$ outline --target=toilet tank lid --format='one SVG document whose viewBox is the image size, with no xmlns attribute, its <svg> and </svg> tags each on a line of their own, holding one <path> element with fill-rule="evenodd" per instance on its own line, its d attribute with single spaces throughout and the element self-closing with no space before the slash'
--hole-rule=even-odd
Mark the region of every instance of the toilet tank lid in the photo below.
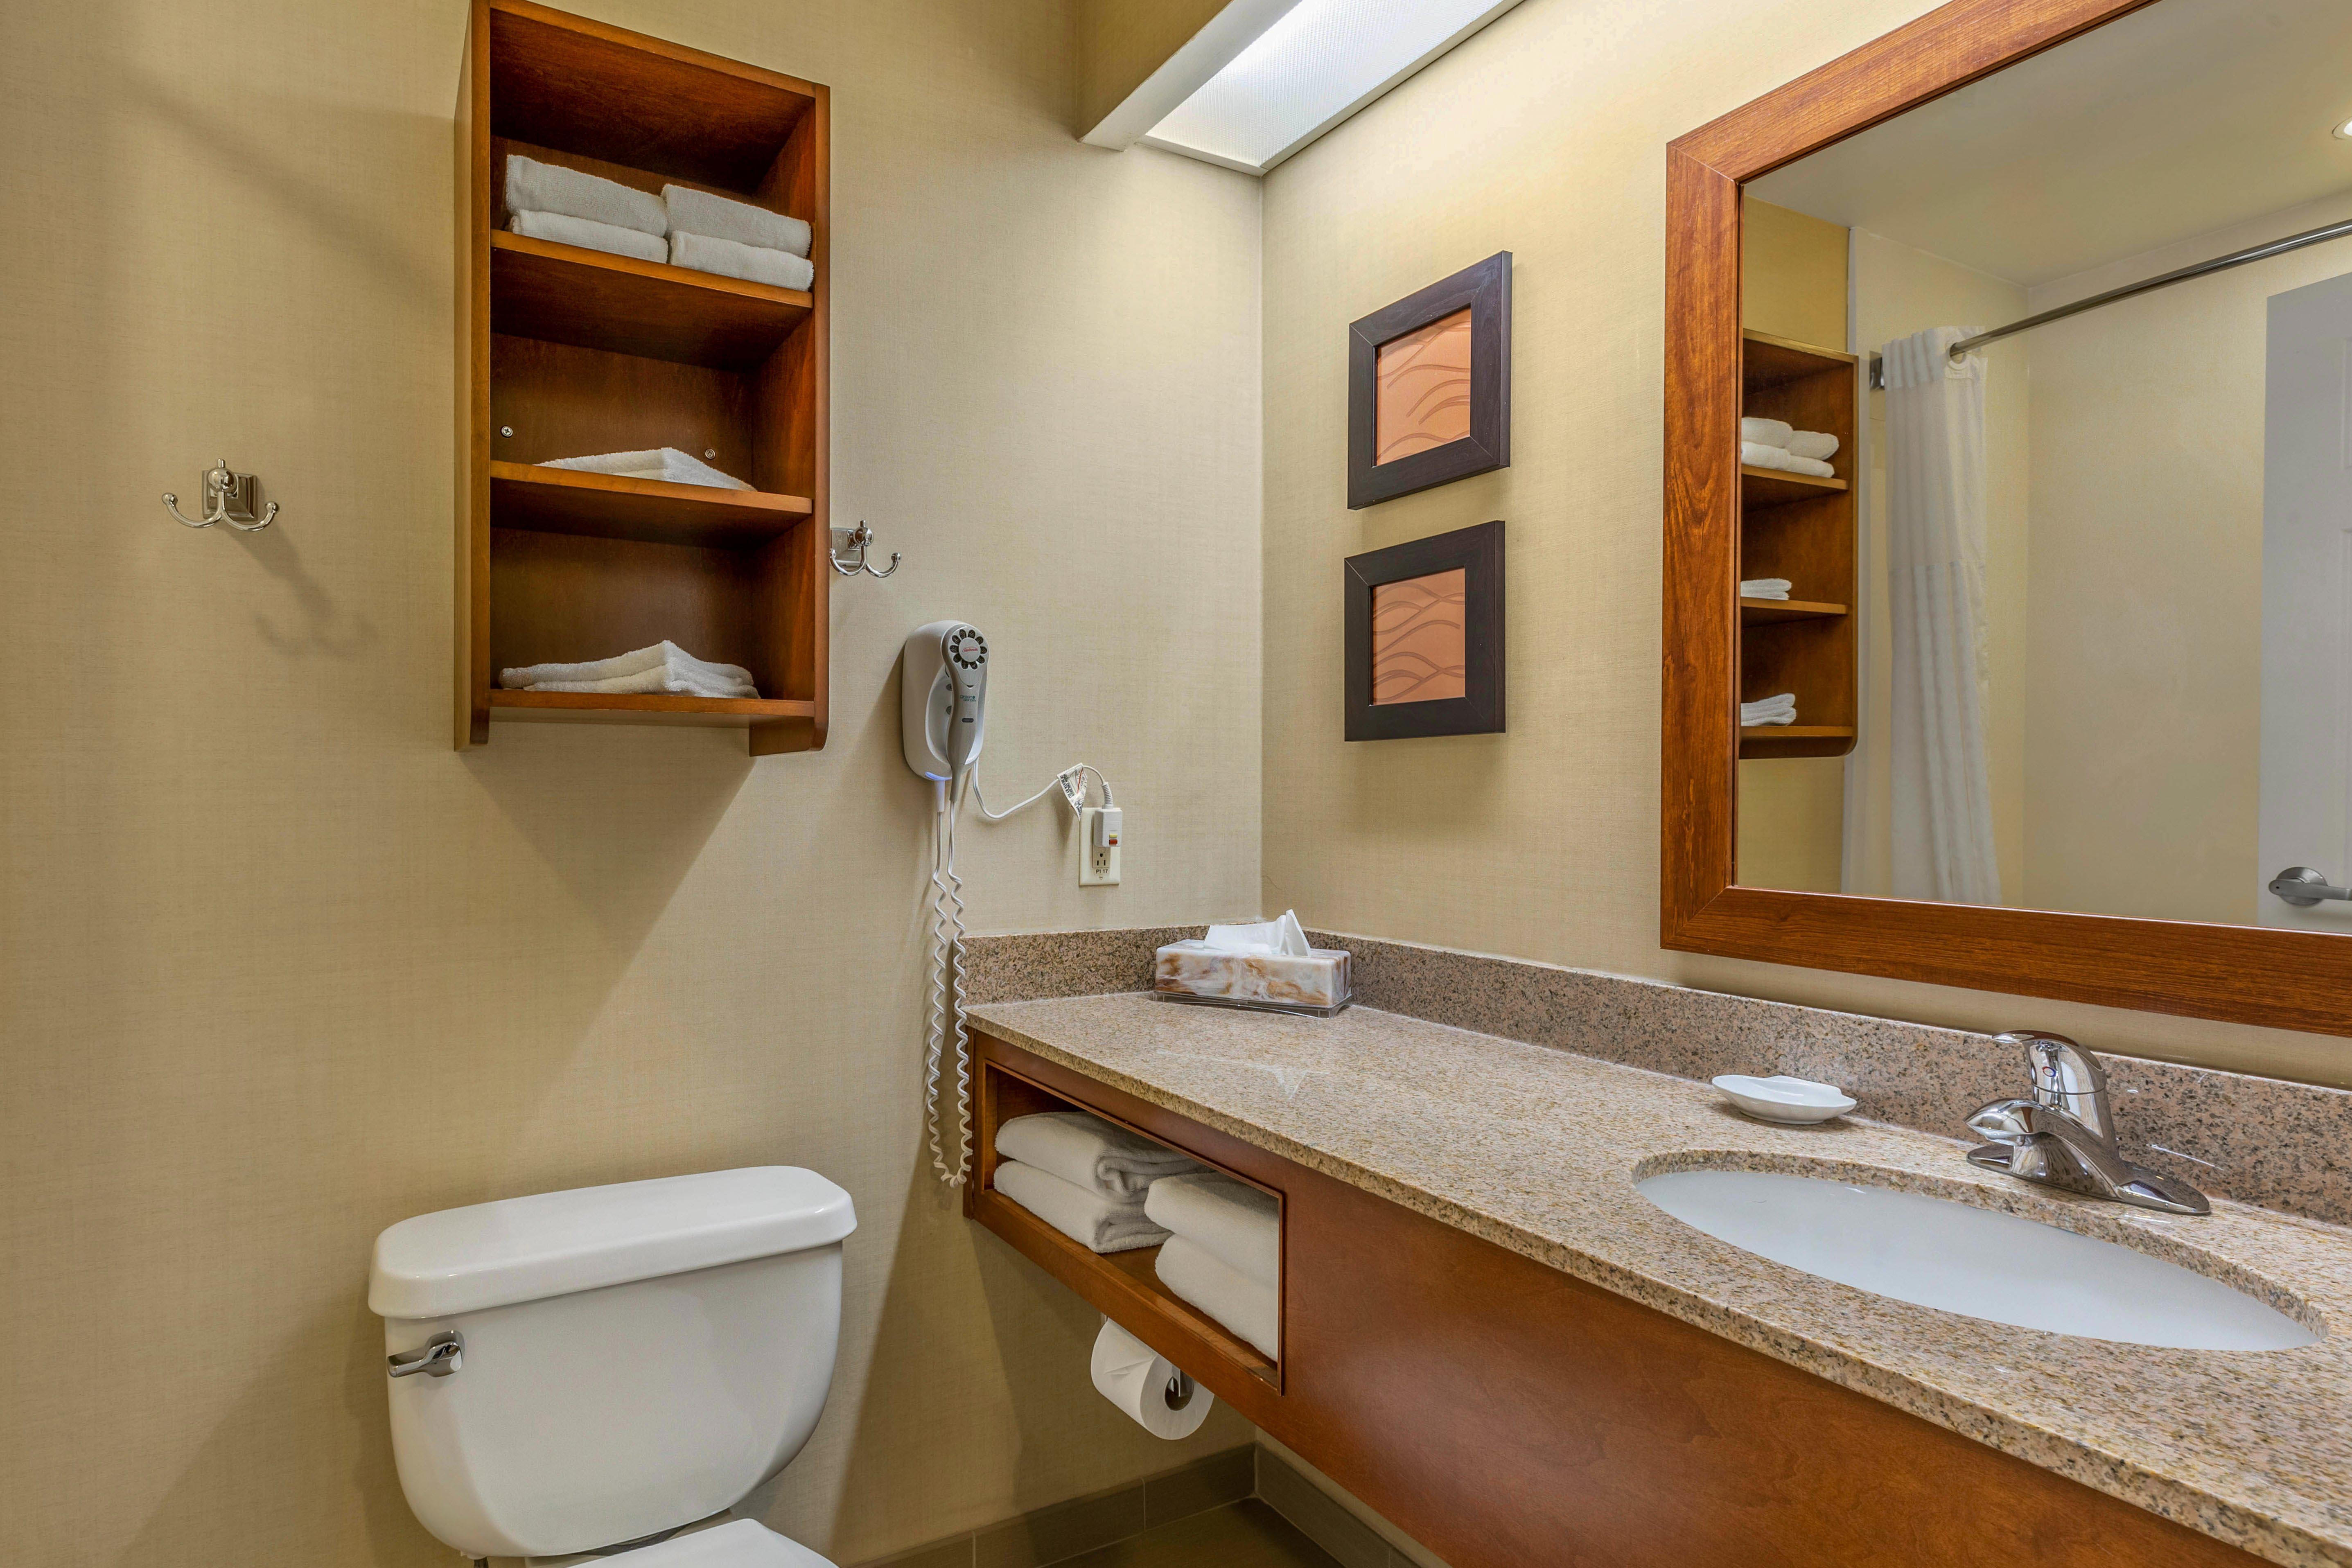
<svg viewBox="0 0 2352 1568">
<path fill-rule="evenodd" d="M 375 1241 L 368 1300 L 372 1311 L 389 1319 L 426 1320 L 838 1243 L 856 1228 L 850 1194 L 823 1176 L 802 1167 L 765 1166 L 676 1176 L 506 1199 L 411 1217 L 383 1230 Z"/>
</svg>

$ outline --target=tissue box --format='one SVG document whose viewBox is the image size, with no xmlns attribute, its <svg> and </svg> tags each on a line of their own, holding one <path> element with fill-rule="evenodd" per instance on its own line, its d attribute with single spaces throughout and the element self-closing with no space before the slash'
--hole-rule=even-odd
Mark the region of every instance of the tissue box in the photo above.
<svg viewBox="0 0 2352 1568">
<path fill-rule="evenodd" d="M 1243 953 L 1210 948 L 1205 942 L 1194 938 L 1159 948 L 1155 962 L 1155 991 L 1163 1000 L 1328 1016 L 1349 1005 L 1349 955 L 1345 950 L 1311 950 L 1303 956 L 1266 953 Z"/>
</svg>

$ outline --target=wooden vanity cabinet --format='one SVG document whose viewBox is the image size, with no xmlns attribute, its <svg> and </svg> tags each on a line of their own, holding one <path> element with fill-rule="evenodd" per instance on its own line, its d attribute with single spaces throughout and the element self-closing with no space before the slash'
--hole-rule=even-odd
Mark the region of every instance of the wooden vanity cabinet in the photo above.
<svg viewBox="0 0 2352 1568">
<path fill-rule="evenodd" d="M 993 1071 L 1061 1103 L 1086 1108 L 1281 1194 L 1284 1229 L 1282 1353 L 1278 1378 L 1240 1365 L 1175 1315 L 1147 1310 L 1119 1260 L 1039 1241 L 1040 1226 L 973 1178 L 966 1211 L 1455 1568 L 1688 1568 L 1979 1567 L 1988 1563 L 2032 1563 L 2042 1568 L 2248 1568 L 2259 1561 L 2242 1551 L 1156 1106 L 984 1034 L 975 1039 L 982 1088 Z M 996 1118 L 1046 1103 L 982 1094 L 976 1144 L 992 1143 Z"/>
</svg>

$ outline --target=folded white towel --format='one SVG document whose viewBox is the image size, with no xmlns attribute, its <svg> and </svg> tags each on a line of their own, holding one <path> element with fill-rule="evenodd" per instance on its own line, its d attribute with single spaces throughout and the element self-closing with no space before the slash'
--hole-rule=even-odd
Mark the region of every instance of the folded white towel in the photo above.
<svg viewBox="0 0 2352 1568">
<path fill-rule="evenodd" d="M 1779 420 L 1757 417 L 1743 417 L 1740 422 L 1742 442 L 1785 448 L 1794 432 L 1790 425 Z"/>
<path fill-rule="evenodd" d="M 1164 1243 L 1155 1262 L 1155 1272 L 1171 1291 L 1267 1355 L 1279 1360 L 1279 1299 L 1276 1288 L 1250 1279 L 1185 1237 L 1172 1236 Z"/>
<path fill-rule="evenodd" d="M 1760 443 L 1743 441 L 1740 449 L 1740 459 L 1743 466 L 1776 469 L 1785 467 L 1791 459 L 1790 455 L 1784 448 Z"/>
<path fill-rule="evenodd" d="M 745 490 L 754 487 L 722 472 L 673 447 L 656 449 L 603 454 L 547 461 L 537 466 Z"/>
<path fill-rule="evenodd" d="M 1824 461 L 1834 456 L 1839 449 L 1840 442 L 1837 437 L 1826 433 L 1808 431 L 1794 431 L 1783 445 L 1792 457 Z"/>
<path fill-rule="evenodd" d="M 1790 580 L 1776 578 L 1742 580 L 1739 585 L 1739 595 L 1744 598 L 1787 599 L 1793 585 Z"/>
<path fill-rule="evenodd" d="M 1160 1177 L 1189 1173 L 1202 1169 L 1196 1161 L 1083 1111 L 1037 1113 L 1008 1120 L 998 1127 L 994 1146 L 999 1155 L 1041 1169 L 1079 1187 L 1118 1200 L 1141 1205 L 1150 1185 Z"/>
<path fill-rule="evenodd" d="M 567 215 L 535 211 L 514 212 L 509 224 L 511 232 L 533 238 L 658 262 L 667 260 L 667 241 L 639 230 Z"/>
<path fill-rule="evenodd" d="M 1793 724 L 1796 714 L 1794 694 L 1784 693 L 1741 705 L 1739 721 L 1742 727 Z"/>
<path fill-rule="evenodd" d="M 666 184 L 661 193 L 672 231 L 735 241 L 745 245 L 783 251 L 797 257 L 808 257 L 813 231 L 806 221 L 686 186 Z"/>
<path fill-rule="evenodd" d="M 545 163 L 520 154 L 509 154 L 505 166 L 504 206 L 511 215 L 528 212 L 569 216 L 638 231 L 659 238 L 669 231 L 667 213 L 660 198 L 601 177 L 560 165 Z"/>
<path fill-rule="evenodd" d="M 1260 1284 L 1272 1288 L 1278 1283 L 1280 1246 L 1279 1210 L 1274 1196 L 1218 1173 L 1206 1171 L 1153 1181 L 1145 1200 L 1145 1212 L 1155 1223 L 1209 1251 L 1217 1259 Z"/>
<path fill-rule="evenodd" d="M 1075 1185 L 1045 1171 L 1016 1162 L 1000 1162 L 993 1181 L 998 1193 L 1096 1253 L 1108 1253 L 1157 1246 L 1169 1239 L 1169 1233 L 1147 1218 L 1141 1204 L 1112 1198 Z"/>
<path fill-rule="evenodd" d="M 726 238 L 675 231 L 670 237 L 669 259 L 672 265 L 794 290 L 807 290 L 814 280 L 814 265 L 807 259 L 782 250 L 748 245 Z"/>
<path fill-rule="evenodd" d="M 740 667 L 699 660 L 667 641 L 606 659 L 579 663 L 551 663 L 501 669 L 499 680 L 504 689 L 621 694 L 669 692 L 709 697 L 748 698 L 759 695 L 749 671 Z"/>
<path fill-rule="evenodd" d="M 1783 453 L 1778 467 L 1789 472 L 1823 478 L 1834 477 L 1834 471 L 1831 464 L 1821 460 L 1799 457 L 1791 453 Z"/>
</svg>

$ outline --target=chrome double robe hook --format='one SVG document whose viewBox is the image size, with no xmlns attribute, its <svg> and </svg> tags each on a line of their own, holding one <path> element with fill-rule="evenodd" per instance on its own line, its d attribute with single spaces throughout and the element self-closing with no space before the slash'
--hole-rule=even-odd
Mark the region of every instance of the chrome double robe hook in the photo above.
<svg viewBox="0 0 2352 1568">
<path fill-rule="evenodd" d="M 854 530 L 832 528 L 829 555 L 834 569 L 842 576 L 853 576 L 862 573 L 877 578 L 886 578 L 895 573 L 900 562 L 899 552 L 892 552 L 888 568 L 877 569 L 868 563 L 867 555 L 875 536 L 862 520 Z M 855 551 L 855 558 L 845 562 L 845 552 Z"/>
<path fill-rule="evenodd" d="M 233 472 L 225 458 L 202 476 L 205 496 L 204 516 L 194 521 L 180 512 L 174 493 L 165 492 L 161 498 L 174 519 L 188 528 L 205 529 L 224 521 L 241 531 L 255 531 L 269 526 L 278 509 L 274 500 L 257 516 L 254 510 L 255 475 Z"/>
</svg>

